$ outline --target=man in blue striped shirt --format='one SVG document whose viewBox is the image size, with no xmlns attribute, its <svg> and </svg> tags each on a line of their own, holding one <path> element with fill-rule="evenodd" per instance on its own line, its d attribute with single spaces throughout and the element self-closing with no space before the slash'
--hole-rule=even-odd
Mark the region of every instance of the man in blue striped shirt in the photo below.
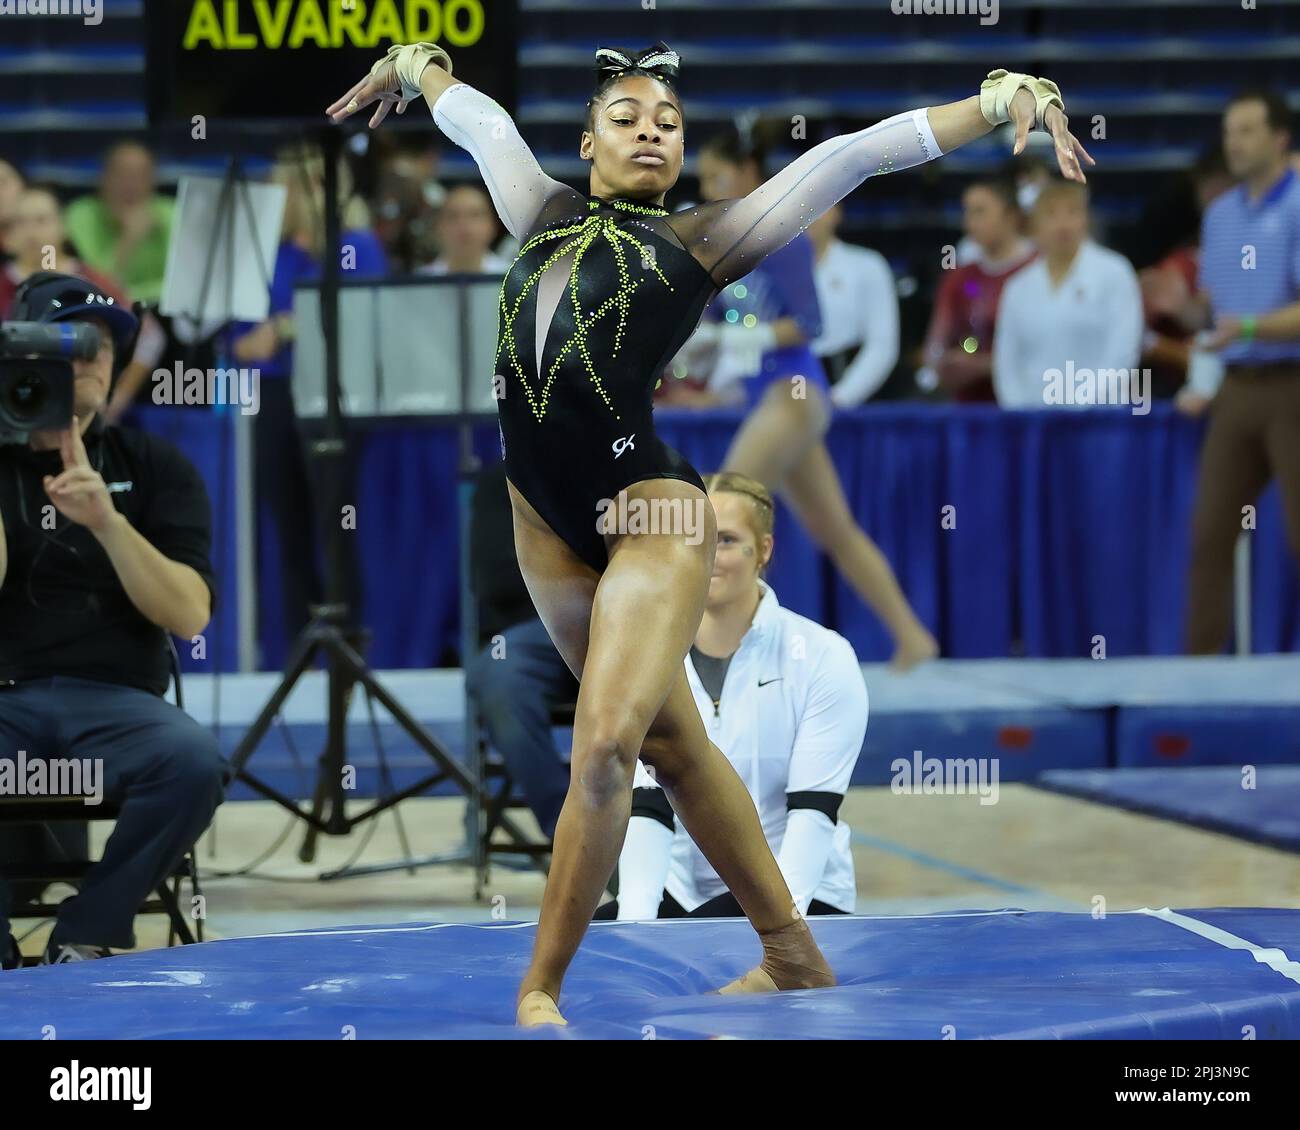
<svg viewBox="0 0 1300 1130">
<path fill-rule="evenodd" d="M 1198 477 L 1188 609 L 1188 650 L 1193 654 L 1219 653 L 1229 639 L 1234 544 L 1245 524 L 1244 516 L 1272 476 L 1278 479 L 1292 551 L 1300 558 L 1300 176 L 1289 166 L 1290 117 L 1286 102 L 1272 91 L 1241 92 L 1228 103 L 1223 120 L 1224 149 L 1230 171 L 1240 184 L 1214 201 L 1203 217 L 1200 269 L 1199 323 L 1214 325 L 1208 345 L 1219 351 L 1226 368 L 1223 383 L 1214 399 Z"/>
</svg>

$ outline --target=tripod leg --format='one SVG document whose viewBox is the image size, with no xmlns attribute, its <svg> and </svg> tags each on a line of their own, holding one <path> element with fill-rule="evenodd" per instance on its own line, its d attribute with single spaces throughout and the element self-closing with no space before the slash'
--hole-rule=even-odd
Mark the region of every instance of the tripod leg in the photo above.
<svg viewBox="0 0 1300 1130">
<path fill-rule="evenodd" d="M 374 698 L 368 687 L 364 687 L 368 712 L 371 724 L 371 732 L 374 739 L 378 758 L 381 787 L 390 797 L 396 790 L 391 772 L 378 729 L 374 706 Z M 413 858 L 400 808 L 395 806 L 392 810 L 395 821 L 400 846 L 403 856 L 409 860 Z"/>
<path fill-rule="evenodd" d="M 236 778 L 247 781 L 244 767 L 269 729 L 299 679 L 311 663 L 317 644 L 317 637 L 310 631 L 298 639 L 290 662 L 286 669 L 286 675 L 231 755 L 230 762 Z"/>
<path fill-rule="evenodd" d="M 300 861 L 307 864 L 315 860 L 318 830 L 322 823 L 322 814 L 324 810 L 326 793 L 328 788 L 325 765 L 326 755 L 323 751 L 318 763 L 319 767 L 312 802 L 311 814 L 298 855 Z"/>
<path fill-rule="evenodd" d="M 472 797 L 476 795 L 482 787 L 479 778 L 466 766 L 458 760 L 376 680 L 371 672 L 362 665 L 357 670 L 357 677 L 393 717 L 398 724 L 435 762 L 441 766 L 463 792 Z"/>
<path fill-rule="evenodd" d="M 356 672 L 345 656 L 352 651 L 346 647 L 346 637 L 338 627 L 331 627 L 322 641 L 329 661 L 328 674 L 328 721 L 326 743 L 319 760 L 319 769 L 312 810 L 317 822 L 309 822 L 299 854 L 301 862 L 312 862 L 315 858 L 317 840 L 321 821 L 328 834 L 343 835 L 350 831 L 346 815 L 346 792 L 345 781 L 347 738 L 346 729 L 349 706 L 356 683 Z"/>
</svg>

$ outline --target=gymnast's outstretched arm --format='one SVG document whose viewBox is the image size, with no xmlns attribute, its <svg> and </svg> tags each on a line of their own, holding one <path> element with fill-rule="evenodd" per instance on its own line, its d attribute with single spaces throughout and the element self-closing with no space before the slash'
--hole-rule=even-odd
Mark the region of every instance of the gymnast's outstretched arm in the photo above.
<svg viewBox="0 0 1300 1130">
<path fill-rule="evenodd" d="M 571 204 L 571 198 L 582 196 L 569 186 L 545 174 L 506 110 L 487 94 L 459 80 L 440 65 L 425 65 L 419 76 L 419 87 L 441 132 L 473 156 L 503 224 L 516 239 L 522 240 L 550 203 L 562 199 Z M 393 104 L 403 114 L 415 89 L 404 90 L 394 62 L 389 62 L 334 103 L 327 113 L 338 122 L 377 100 L 380 104 L 370 121 L 372 128 L 381 122 Z"/>
<path fill-rule="evenodd" d="M 994 127 L 982 108 L 980 95 L 954 103 L 904 112 L 861 131 L 831 138 L 806 152 L 745 197 L 678 213 L 670 221 L 685 245 L 710 272 L 719 289 L 746 275 L 769 254 L 778 250 L 868 178 L 925 163 L 990 132 Z M 1079 157 L 1094 162 L 1068 130 L 1068 119 L 1056 105 L 1049 105 L 1044 114 L 1042 126 L 1054 136 L 1061 173 L 1071 180 L 1085 180 Z M 1029 131 L 1036 123 L 1039 102 L 1032 90 L 1021 86 L 1000 109 L 1016 127 L 1015 153 L 1022 151 Z"/>
<path fill-rule="evenodd" d="M 467 84 L 454 82 L 440 91 L 426 91 L 426 98 L 435 122 L 446 136 L 473 156 L 503 224 L 518 241 L 534 227 L 548 205 L 557 200 L 582 199 L 576 190 L 544 173 L 506 110 L 489 96 Z M 428 67 L 424 75 L 447 77 L 440 69 Z M 427 80 L 422 76 L 422 88 Z"/>
</svg>

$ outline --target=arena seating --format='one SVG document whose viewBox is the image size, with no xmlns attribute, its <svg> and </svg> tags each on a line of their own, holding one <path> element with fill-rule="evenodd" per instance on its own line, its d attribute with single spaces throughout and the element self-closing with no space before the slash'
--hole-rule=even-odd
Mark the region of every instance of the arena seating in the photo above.
<svg viewBox="0 0 1300 1130">
<path fill-rule="evenodd" d="M 1216 136 L 1223 99 L 1246 83 L 1272 83 L 1300 101 L 1289 74 L 1300 51 L 1300 2 L 1275 0 L 1251 10 L 1211 0 L 1000 0 L 996 25 L 981 28 L 977 15 L 893 15 L 890 4 L 845 0 L 678 0 L 651 13 L 621 0 L 520 0 L 518 122 L 546 169 L 565 180 L 586 183 L 576 144 L 582 104 L 590 90 L 592 49 L 598 42 L 640 47 L 659 35 L 681 53 L 691 143 L 697 144 L 747 106 L 782 119 L 805 114 L 809 142 L 862 126 L 909 107 L 955 99 L 974 90 L 985 68 L 999 64 L 1052 75 L 1070 94 L 1076 132 L 1089 144 L 1095 115 L 1104 115 L 1106 138 L 1094 145 L 1101 164 L 1093 188 L 1108 238 L 1124 247 L 1160 174 L 1187 167 Z M 20 158 L 33 178 L 86 187 L 93 183 L 105 139 L 145 127 L 144 0 L 104 0 L 103 24 L 86 28 L 77 21 L 10 20 L 0 50 L 0 150 Z M 937 246 L 957 228 L 958 189 L 965 178 L 998 165 L 1006 149 L 991 139 L 925 170 L 927 191 L 917 192 L 916 176 L 888 178 L 849 199 L 846 235 L 882 249 L 903 278 L 919 274 L 922 286 L 936 265 L 913 261 L 912 248 Z M 221 167 L 222 156 L 181 136 L 163 142 L 162 179 L 169 183 L 187 169 Z M 453 177 L 475 174 L 468 156 L 450 147 L 444 166 Z M 680 199 L 691 199 L 693 165 L 689 160 Z"/>
</svg>

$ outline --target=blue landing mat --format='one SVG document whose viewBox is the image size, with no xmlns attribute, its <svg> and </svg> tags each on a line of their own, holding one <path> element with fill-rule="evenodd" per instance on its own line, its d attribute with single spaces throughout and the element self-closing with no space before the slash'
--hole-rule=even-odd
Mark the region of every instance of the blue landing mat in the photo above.
<svg viewBox="0 0 1300 1130">
<path fill-rule="evenodd" d="M 1035 783 L 1042 787 L 1102 803 L 1151 814 L 1300 853 L 1300 766 L 1256 765 L 1254 788 L 1244 788 L 1242 767 L 1196 767 L 1099 770 L 1055 770 L 1043 773 Z"/>
<path fill-rule="evenodd" d="M 570 1028 L 526 1033 L 512 1027 L 514 994 L 527 962 L 536 927 L 530 923 L 453 924 L 335 929 L 230 940 L 75 965 L 0 974 L 0 1037 L 40 1039 L 51 1025 L 59 1038 L 270 1038 L 339 1039 L 350 1031 L 357 1038 L 915 1038 L 1244 1038 L 1300 1038 L 1300 967 L 1282 949 L 1300 953 L 1300 911 L 1229 909 L 1190 912 L 1142 911 L 1105 917 L 1009 910 L 930 916 L 814 919 L 813 928 L 842 983 L 834 989 L 739 998 L 707 994 L 757 961 L 757 939 L 743 920 L 704 920 L 594 924 L 571 970 L 563 999 Z"/>
</svg>

